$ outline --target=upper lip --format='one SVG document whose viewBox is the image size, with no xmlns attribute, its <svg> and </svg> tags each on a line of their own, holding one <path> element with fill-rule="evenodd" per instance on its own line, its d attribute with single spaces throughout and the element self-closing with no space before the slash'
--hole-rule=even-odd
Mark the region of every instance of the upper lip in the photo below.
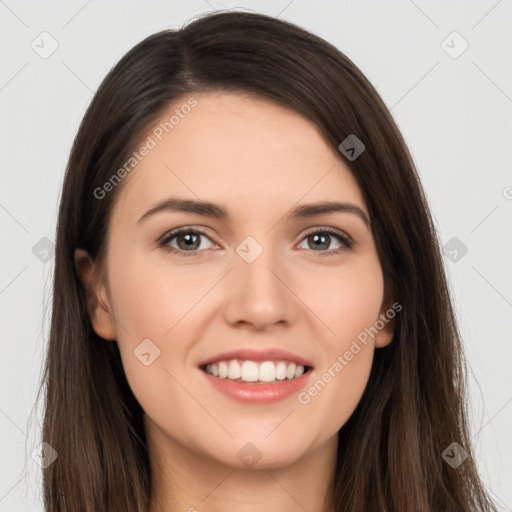
<svg viewBox="0 0 512 512">
<path fill-rule="evenodd" d="M 202 361 L 197 366 L 202 366 L 220 361 L 235 359 L 258 361 L 277 361 L 286 360 L 305 366 L 312 367 L 312 363 L 309 361 L 289 351 L 277 348 L 272 348 L 261 350 L 247 348 L 243 349 L 239 349 L 217 354 Z"/>
</svg>

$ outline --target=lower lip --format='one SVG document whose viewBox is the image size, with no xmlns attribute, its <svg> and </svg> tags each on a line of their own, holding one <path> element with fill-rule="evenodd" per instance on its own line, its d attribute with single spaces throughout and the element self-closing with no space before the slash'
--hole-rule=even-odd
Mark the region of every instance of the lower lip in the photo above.
<svg viewBox="0 0 512 512">
<path fill-rule="evenodd" d="M 268 384 L 254 383 L 247 383 L 237 382 L 231 379 L 216 377 L 200 369 L 200 371 L 211 384 L 216 389 L 233 399 L 246 403 L 265 404 L 274 403 L 284 399 L 300 391 L 306 384 L 313 370 L 311 369 L 298 378 L 279 380 Z"/>
</svg>

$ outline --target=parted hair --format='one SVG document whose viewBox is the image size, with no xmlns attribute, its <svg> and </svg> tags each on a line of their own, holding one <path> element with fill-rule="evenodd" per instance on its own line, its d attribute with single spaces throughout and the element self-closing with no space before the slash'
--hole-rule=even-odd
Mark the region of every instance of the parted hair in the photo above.
<svg viewBox="0 0 512 512">
<path fill-rule="evenodd" d="M 487 512 L 496 510 L 478 475 L 469 436 L 465 360 L 435 228 L 413 159 L 397 126 L 379 94 L 354 63 L 331 43 L 289 22 L 261 14 L 242 11 L 224 11 L 197 17 L 179 29 L 162 31 L 149 36 L 126 53 L 104 78 L 86 111 L 74 141 L 63 182 L 58 216 L 49 342 L 38 397 L 44 393 L 43 439 L 57 451 L 58 459 L 43 471 L 44 504 L 47 512 L 148 512 L 151 494 L 151 475 L 142 410 L 126 381 L 116 341 L 103 341 L 93 330 L 86 303 L 86 294 L 74 265 L 74 250 L 82 247 L 101 265 L 106 253 L 110 217 L 123 182 L 100 201 L 93 192 L 118 170 L 169 105 L 196 92 L 229 91 L 250 94 L 292 109 L 316 124 L 328 144 L 346 163 L 362 191 L 367 207 L 388 294 L 403 307 L 396 319 L 392 343 L 376 351 L 368 384 L 355 411 L 340 430 L 336 468 L 325 507 L 341 512 Z M 365 151 L 351 162 L 337 148 L 352 133 L 365 144 Z M 455 441 L 467 451 L 469 457 L 455 469 L 441 457 L 444 450 Z"/>
</svg>

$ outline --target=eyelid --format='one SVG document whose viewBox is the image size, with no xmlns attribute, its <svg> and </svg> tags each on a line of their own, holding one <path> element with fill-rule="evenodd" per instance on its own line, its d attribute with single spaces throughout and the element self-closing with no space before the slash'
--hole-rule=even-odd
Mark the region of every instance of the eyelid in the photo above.
<svg viewBox="0 0 512 512">
<path fill-rule="evenodd" d="M 216 241 L 215 237 L 207 233 L 204 228 L 198 228 L 191 225 L 187 225 L 168 230 L 156 243 L 157 248 L 163 248 L 169 252 L 177 254 L 194 256 L 206 250 L 181 251 L 168 246 L 169 242 L 176 237 L 184 233 L 193 233 L 204 236 L 218 246 L 223 245 Z M 312 233 L 326 233 L 339 238 L 344 247 L 336 249 L 321 251 L 309 250 L 313 252 L 317 252 L 318 256 L 336 254 L 344 250 L 351 250 L 355 243 L 352 237 L 342 230 L 328 226 L 314 226 L 303 233 L 300 239 L 295 246 L 299 244 Z"/>
<path fill-rule="evenodd" d="M 330 234 L 335 234 L 345 239 L 351 243 L 355 243 L 351 236 L 344 231 L 339 229 L 328 226 L 316 226 L 307 230 L 302 236 L 301 240 L 310 234 L 320 232 L 326 232 Z"/>
<path fill-rule="evenodd" d="M 320 251 L 309 250 L 309 252 L 316 253 L 320 257 L 328 257 L 334 255 L 338 255 L 343 252 L 354 250 L 355 242 L 352 237 L 345 232 L 339 229 L 328 226 L 315 226 L 304 233 L 300 239 L 299 244 L 310 235 L 316 233 L 326 233 L 331 236 L 338 239 L 343 247 L 335 249 Z"/>
<path fill-rule="evenodd" d="M 182 234 L 187 233 L 193 233 L 201 235 L 211 240 L 215 244 L 220 246 L 220 244 L 216 241 L 215 237 L 207 233 L 204 228 L 198 228 L 191 225 L 186 225 L 180 227 L 174 228 L 164 233 L 157 241 L 155 245 L 161 248 L 165 248 L 169 242 L 169 241 Z M 205 251 L 178 251 L 181 253 L 195 254 L 198 252 L 203 252 Z M 173 252 L 172 250 L 169 252 Z"/>
</svg>

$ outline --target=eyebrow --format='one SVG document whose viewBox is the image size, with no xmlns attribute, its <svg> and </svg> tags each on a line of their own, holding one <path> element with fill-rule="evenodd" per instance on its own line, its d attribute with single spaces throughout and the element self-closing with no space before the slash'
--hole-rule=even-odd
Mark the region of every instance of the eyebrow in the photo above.
<svg viewBox="0 0 512 512">
<path fill-rule="evenodd" d="M 213 203 L 188 199 L 168 198 L 158 203 L 143 214 L 138 221 L 138 223 L 160 212 L 166 211 L 192 213 L 222 220 L 229 218 L 228 212 L 222 207 Z M 365 212 L 358 206 L 352 203 L 328 201 L 318 203 L 299 205 L 286 214 L 285 219 L 290 220 L 312 217 L 319 215 L 341 212 L 354 214 L 360 218 L 369 229 L 370 222 Z"/>
</svg>

